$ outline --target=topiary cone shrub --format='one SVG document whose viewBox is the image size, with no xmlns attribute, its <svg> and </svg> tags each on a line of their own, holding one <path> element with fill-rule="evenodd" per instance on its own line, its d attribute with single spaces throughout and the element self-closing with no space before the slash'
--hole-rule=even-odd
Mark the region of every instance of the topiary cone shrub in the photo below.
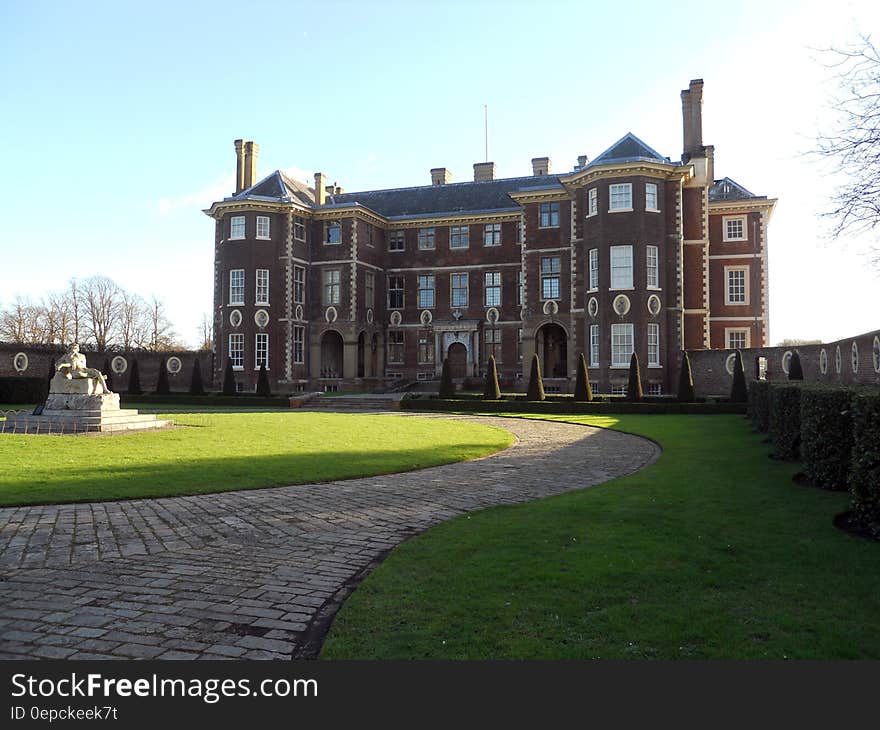
<svg viewBox="0 0 880 730">
<path fill-rule="evenodd" d="M 167 360 L 163 357 L 160 362 L 156 388 L 156 395 L 170 395 L 170 386 L 168 378 L 167 364 Z"/>
<path fill-rule="evenodd" d="M 792 354 L 789 365 L 788 380 L 792 381 L 795 380 L 804 381 L 804 376 L 801 361 L 798 351 L 794 351 Z"/>
<path fill-rule="evenodd" d="M 691 365 L 687 351 L 682 351 L 682 359 L 679 376 L 679 380 L 677 398 L 679 402 L 695 402 L 695 393 Z"/>
<path fill-rule="evenodd" d="M 731 402 L 740 403 L 746 403 L 748 400 L 748 391 L 746 383 L 742 356 L 740 351 L 736 349 L 733 370 L 733 378 L 730 396 Z"/>
<path fill-rule="evenodd" d="M 880 393 L 860 393 L 852 397 L 853 441 L 852 458 L 849 476 L 849 483 L 852 500 L 851 509 L 857 521 L 877 539 L 880 539 Z"/>
<path fill-rule="evenodd" d="M 752 380 L 749 386 L 747 414 L 752 423 L 753 429 L 758 432 L 765 433 L 769 432 L 770 408 L 770 383 L 765 380 Z"/>
<path fill-rule="evenodd" d="M 237 395 L 237 388 L 231 359 L 228 358 L 226 367 L 224 373 L 224 379 L 222 389 L 222 395 Z"/>
<path fill-rule="evenodd" d="M 455 385 L 452 379 L 448 358 L 444 358 L 442 365 L 440 386 L 439 391 L 439 397 L 446 399 L 455 397 Z"/>
<path fill-rule="evenodd" d="M 774 449 L 773 454 L 775 458 L 784 460 L 797 461 L 800 457 L 800 433 L 801 393 L 802 389 L 800 385 L 781 383 L 773 383 L 770 389 L 770 439 Z"/>
<path fill-rule="evenodd" d="M 102 372 L 104 374 L 107 387 L 110 391 L 113 391 L 113 374 L 109 357 L 106 357 L 103 365 Z"/>
<path fill-rule="evenodd" d="M 625 399 L 628 401 L 640 401 L 644 398 L 641 384 L 639 362 L 636 354 L 634 351 L 631 356 L 629 371 L 629 375 Z"/>
<path fill-rule="evenodd" d="M 136 395 L 140 395 L 144 392 L 141 387 L 139 372 L 139 367 L 137 359 L 133 359 L 129 377 L 128 389 L 127 390 L 128 394 Z"/>
<path fill-rule="evenodd" d="M 261 363 L 258 378 L 256 393 L 258 396 L 269 397 L 272 395 L 267 372 L 265 367 L 265 363 Z"/>
<path fill-rule="evenodd" d="M 846 388 L 811 387 L 801 390 L 801 452 L 806 476 L 811 483 L 824 489 L 845 491 L 852 459 L 853 442 L 852 391 Z"/>
<path fill-rule="evenodd" d="M 501 397 L 501 392 L 498 380 L 496 361 L 494 356 L 490 356 L 487 366 L 485 381 L 484 386 L 483 399 L 488 400 L 499 400 Z"/>
<path fill-rule="evenodd" d="M 198 357 L 194 357 L 189 393 L 193 395 L 204 395 L 205 393 L 201 372 L 200 361 Z"/>
<path fill-rule="evenodd" d="M 580 353 L 577 366 L 577 374 L 574 395 L 575 402 L 589 402 L 593 400 L 593 395 L 584 353 Z"/>
<path fill-rule="evenodd" d="M 540 361 L 537 354 L 534 354 L 532 359 L 530 376 L 527 394 L 527 399 L 531 401 L 541 401 L 545 400 L 545 394 L 541 369 Z"/>
</svg>

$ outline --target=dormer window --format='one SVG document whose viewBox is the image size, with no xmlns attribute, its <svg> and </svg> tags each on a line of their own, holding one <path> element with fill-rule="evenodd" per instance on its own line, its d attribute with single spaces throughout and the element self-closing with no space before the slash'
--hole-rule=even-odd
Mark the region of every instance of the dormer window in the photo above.
<svg viewBox="0 0 880 730">
<path fill-rule="evenodd" d="M 341 244 L 342 232 L 341 222 L 337 221 L 328 221 L 325 226 L 326 235 L 325 236 L 325 244 L 330 245 Z"/>
</svg>

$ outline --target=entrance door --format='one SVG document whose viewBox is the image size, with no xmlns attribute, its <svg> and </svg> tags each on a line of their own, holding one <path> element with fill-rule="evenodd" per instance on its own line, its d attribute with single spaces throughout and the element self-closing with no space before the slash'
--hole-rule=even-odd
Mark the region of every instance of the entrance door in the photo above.
<svg viewBox="0 0 880 730">
<path fill-rule="evenodd" d="M 362 332 L 359 336 L 357 344 L 357 377 L 362 379 L 365 375 L 365 334 Z"/>
<path fill-rule="evenodd" d="M 464 344 L 460 343 L 454 343 L 449 346 L 447 356 L 449 363 L 450 376 L 454 379 L 462 379 L 467 377 L 467 350 Z"/>
</svg>

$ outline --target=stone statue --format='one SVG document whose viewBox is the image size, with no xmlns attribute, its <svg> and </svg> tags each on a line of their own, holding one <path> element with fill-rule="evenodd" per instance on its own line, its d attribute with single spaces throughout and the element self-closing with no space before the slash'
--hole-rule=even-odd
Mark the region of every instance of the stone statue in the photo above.
<svg viewBox="0 0 880 730">
<path fill-rule="evenodd" d="M 94 389 L 101 394 L 108 394 L 111 392 L 107 386 L 106 379 L 104 375 L 97 369 L 87 367 L 86 357 L 79 350 L 78 344 L 75 343 L 71 345 L 69 352 L 62 359 L 56 369 L 58 373 L 68 380 L 89 378 L 97 381 L 96 386 L 100 383 L 100 388 Z"/>
</svg>

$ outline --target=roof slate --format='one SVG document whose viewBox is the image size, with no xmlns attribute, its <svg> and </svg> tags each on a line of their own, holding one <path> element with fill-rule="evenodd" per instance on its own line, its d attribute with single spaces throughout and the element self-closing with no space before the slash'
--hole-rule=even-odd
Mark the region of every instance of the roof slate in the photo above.
<svg viewBox="0 0 880 730">
<path fill-rule="evenodd" d="M 632 160 L 654 160 L 670 164 L 670 158 L 663 156 L 630 132 L 628 133 L 593 160 L 588 166 Z"/>
<path fill-rule="evenodd" d="M 766 196 L 758 196 L 752 193 L 739 184 L 727 177 L 717 180 L 710 186 L 708 194 L 710 202 L 727 201 L 736 201 L 750 199 L 766 198 Z"/>
<path fill-rule="evenodd" d="M 272 173 L 251 187 L 233 196 L 231 200 L 262 199 L 273 199 L 285 202 L 298 202 L 310 206 L 314 205 L 314 197 L 312 189 L 301 183 L 292 179 L 277 169 Z"/>
</svg>

